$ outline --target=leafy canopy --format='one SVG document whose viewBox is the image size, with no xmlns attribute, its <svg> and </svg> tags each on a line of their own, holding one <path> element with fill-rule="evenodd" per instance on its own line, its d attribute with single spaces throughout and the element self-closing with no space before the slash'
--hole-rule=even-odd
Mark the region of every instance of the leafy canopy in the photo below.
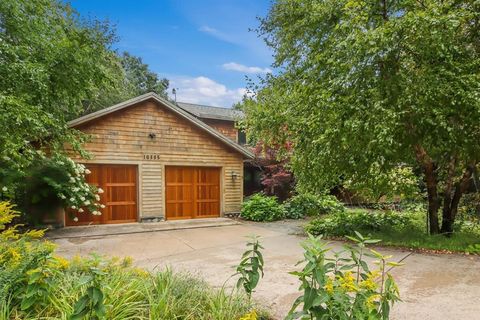
<svg viewBox="0 0 480 320">
<path fill-rule="evenodd" d="M 252 135 L 281 146 L 286 141 L 293 143 L 292 168 L 300 185 L 309 189 L 320 189 L 337 184 L 345 178 L 361 181 L 373 180 L 380 174 L 386 174 L 400 164 L 414 166 L 427 159 L 435 165 L 436 180 L 443 181 L 452 158 L 457 159 L 453 177 L 460 177 L 468 163 L 476 162 L 480 155 L 480 7 L 479 1 L 355 0 L 280 0 L 275 2 L 258 30 L 274 52 L 277 74 L 266 77 L 258 87 L 255 96 L 243 102 L 247 115 L 246 124 Z M 417 153 L 425 150 L 422 160 Z"/>
<path fill-rule="evenodd" d="M 108 84 L 111 80 L 110 73 L 116 62 L 115 53 L 108 48 L 116 38 L 107 22 L 82 20 L 69 6 L 57 1 L 43 0 L 36 1 L 18 0 L 6 0 L 0 2 L 0 122 L 2 126 L 2 134 L 0 138 L 0 157 L 12 166 L 28 157 L 28 150 L 32 148 L 29 142 L 34 141 L 41 145 L 47 141 L 50 146 L 58 146 L 70 136 L 72 141 L 75 137 L 66 127 L 66 119 L 82 112 L 82 101 L 89 99 L 95 90 Z"/>
</svg>

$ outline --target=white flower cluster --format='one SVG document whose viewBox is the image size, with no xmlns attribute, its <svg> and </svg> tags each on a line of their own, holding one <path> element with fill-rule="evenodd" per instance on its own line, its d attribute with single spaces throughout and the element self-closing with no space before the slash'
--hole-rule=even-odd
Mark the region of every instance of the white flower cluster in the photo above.
<svg viewBox="0 0 480 320">
<path fill-rule="evenodd" d="M 78 213 L 88 212 L 94 215 L 102 215 L 100 209 L 106 208 L 104 207 L 106 206 L 100 203 L 101 198 L 100 195 L 105 192 L 100 188 L 97 189 L 89 184 L 85 181 L 85 176 L 92 173 L 85 165 L 76 163 L 70 158 L 62 156 L 58 156 L 55 160 L 56 165 L 63 168 L 67 174 L 68 182 L 63 184 L 57 195 L 58 195 L 59 199 L 64 200 L 65 204 L 71 209 L 76 211 Z M 78 221 L 78 217 L 74 217 L 74 221 Z"/>
</svg>

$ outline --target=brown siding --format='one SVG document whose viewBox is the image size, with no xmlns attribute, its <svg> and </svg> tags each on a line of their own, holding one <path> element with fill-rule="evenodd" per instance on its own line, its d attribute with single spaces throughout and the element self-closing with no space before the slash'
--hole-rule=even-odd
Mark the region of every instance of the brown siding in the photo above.
<svg viewBox="0 0 480 320">
<path fill-rule="evenodd" d="M 235 127 L 235 123 L 232 121 L 210 119 L 208 119 L 200 118 L 202 119 L 201 120 L 210 126 L 230 139 L 236 142 L 238 142 L 237 131 L 238 131 Z"/>
<path fill-rule="evenodd" d="M 146 101 L 80 126 L 76 128 L 91 135 L 92 139 L 84 145 L 85 150 L 93 156 L 92 160 L 76 160 L 88 163 L 102 163 L 137 164 L 139 175 L 139 217 L 165 217 L 164 199 L 165 195 L 164 180 L 165 166 L 174 165 L 221 167 L 221 209 L 222 213 L 226 213 L 239 211 L 243 195 L 243 159 L 241 155 L 186 120 L 182 119 L 155 102 Z M 240 176 L 234 181 L 232 178 L 232 170 Z M 153 160 L 146 160 L 145 155 L 155 155 Z M 150 133 L 157 135 L 154 139 L 149 138 Z"/>
</svg>

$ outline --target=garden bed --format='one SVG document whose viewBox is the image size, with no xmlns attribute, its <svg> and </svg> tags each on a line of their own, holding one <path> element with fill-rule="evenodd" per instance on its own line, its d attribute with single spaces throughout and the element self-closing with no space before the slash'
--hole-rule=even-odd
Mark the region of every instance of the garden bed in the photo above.
<svg viewBox="0 0 480 320">
<path fill-rule="evenodd" d="M 456 231 L 448 237 L 444 235 L 429 235 L 426 233 L 425 218 L 424 213 L 415 211 L 406 211 L 402 212 L 392 211 L 371 211 L 360 209 L 348 209 L 341 214 L 321 216 L 305 225 L 305 230 L 309 233 L 316 235 L 322 234 L 328 238 L 345 240 L 345 236 L 351 236 L 355 230 L 372 238 L 383 240 L 379 245 L 386 246 L 392 246 L 421 252 L 440 253 L 451 253 L 480 254 L 480 226 L 469 224 L 459 224 Z"/>
</svg>

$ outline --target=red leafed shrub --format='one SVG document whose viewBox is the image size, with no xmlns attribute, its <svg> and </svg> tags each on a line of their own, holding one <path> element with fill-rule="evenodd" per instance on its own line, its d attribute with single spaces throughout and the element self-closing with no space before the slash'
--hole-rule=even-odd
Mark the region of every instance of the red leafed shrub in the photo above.
<svg viewBox="0 0 480 320">
<path fill-rule="evenodd" d="M 287 154 L 279 154 L 278 149 L 273 146 L 268 146 L 261 142 L 260 142 L 254 147 L 253 151 L 255 155 L 254 164 L 260 168 L 262 172 L 261 182 L 264 188 L 264 193 L 268 195 L 274 195 L 281 201 L 283 201 L 290 197 L 293 190 L 295 181 L 292 172 L 288 170 L 287 166 L 289 158 Z M 291 150 L 291 146 L 287 146 L 287 150 Z"/>
</svg>

